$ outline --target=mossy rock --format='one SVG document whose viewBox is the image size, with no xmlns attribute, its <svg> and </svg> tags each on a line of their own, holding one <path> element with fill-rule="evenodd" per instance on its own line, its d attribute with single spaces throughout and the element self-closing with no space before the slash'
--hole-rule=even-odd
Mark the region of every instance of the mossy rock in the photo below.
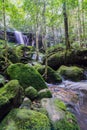
<svg viewBox="0 0 87 130">
<path fill-rule="evenodd" d="M 0 88 L 0 121 L 12 108 L 17 107 L 22 103 L 23 90 L 18 81 L 16 80 L 12 80 L 10 81 L 6 84 L 5 85 L 4 87 Z"/>
<path fill-rule="evenodd" d="M 43 77 L 47 83 L 58 83 L 62 82 L 62 80 L 61 76 L 57 73 L 56 74 L 56 70 L 55 72 L 51 67 L 47 66 L 47 77 L 46 79 L 46 75 L 44 75 L 45 72 L 45 66 L 38 66 L 37 68 L 38 72 L 42 75 L 43 75 L 45 76 Z"/>
<path fill-rule="evenodd" d="M 67 112 L 67 108 L 64 102 L 57 98 L 49 98 L 51 99 L 47 98 L 45 98 L 41 100 L 42 107 L 47 110 L 50 121 L 51 122 L 52 130 L 80 130 L 78 125 L 77 122 L 77 121 L 74 115 L 68 111 Z"/>
<path fill-rule="evenodd" d="M 0 73 L 4 74 L 4 73 L 9 65 L 11 65 L 9 64 L 11 63 L 8 59 L 6 64 L 6 58 L 2 55 L 0 55 Z"/>
<path fill-rule="evenodd" d="M 66 112 L 64 119 L 59 119 L 61 120 L 54 122 L 56 123 L 52 122 L 53 124 L 53 130 L 80 130 L 80 128 L 77 123 L 77 121 L 75 117 L 72 113 L 68 112 Z"/>
<path fill-rule="evenodd" d="M 20 62 L 24 63 L 28 63 L 32 58 L 33 54 L 35 50 L 35 48 L 31 46 L 19 45 L 21 46 L 17 46 L 15 52 L 16 50 L 16 54 L 20 61 Z"/>
<path fill-rule="evenodd" d="M 36 89 L 31 86 L 31 87 L 26 88 L 25 91 L 25 96 L 26 96 L 32 100 L 33 100 L 37 97 L 38 93 Z"/>
<path fill-rule="evenodd" d="M 17 56 L 15 51 L 15 47 L 7 47 L 7 49 L 3 49 L 2 52 L 4 57 L 5 56 L 7 52 L 7 56 L 8 60 L 9 60 L 13 63 L 15 63 L 19 62 L 19 60 L 18 56 Z"/>
<path fill-rule="evenodd" d="M 48 57 L 48 65 L 55 70 L 58 69 L 59 66 L 61 66 L 61 64 L 66 64 L 64 63 L 65 61 L 65 52 L 61 52 L 60 50 L 60 52 L 52 55 Z"/>
<path fill-rule="evenodd" d="M 56 70 L 62 65 L 74 65 L 87 66 L 87 48 L 85 49 L 76 49 L 78 50 L 74 49 L 68 50 L 67 51 L 63 50 L 64 51 L 58 51 L 56 54 L 56 52 L 50 55 L 48 54 L 49 55 L 48 58 L 48 65 L 52 68 Z"/>
<path fill-rule="evenodd" d="M 25 97 L 20 107 L 21 108 L 23 108 L 30 109 L 31 107 L 32 102 L 31 101 L 29 98 Z"/>
<path fill-rule="evenodd" d="M 51 130 L 50 127 L 49 119 L 48 119 L 46 115 L 42 114 L 41 113 L 30 110 L 24 109 L 15 109 L 11 111 L 1 123 L 0 126 L 0 130 Z"/>
<path fill-rule="evenodd" d="M 50 90 L 48 89 L 42 89 L 44 90 L 40 90 L 38 93 L 38 99 L 47 98 L 51 98 L 52 96 L 52 94 Z"/>
<path fill-rule="evenodd" d="M 79 81 L 83 79 L 84 79 L 84 72 L 82 68 L 74 66 L 69 67 L 65 66 L 61 66 L 58 70 L 59 74 L 65 78 L 66 79 L 68 79 L 74 81 Z"/>
<path fill-rule="evenodd" d="M 7 72 L 11 79 L 17 79 L 19 82 L 24 88 L 24 89 L 30 86 L 33 86 L 35 89 L 40 90 L 46 88 L 47 88 L 47 87 L 43 79 L 39 73 L 32 67 L 26 64 L 18 63 L 17 64 L 13 64 L 8 67 Z"/>
<path fill-rule="evenodd" d="M 5 83 L 5 79 L 3 75 L 0 75 L 0 87 L 2 87 Z"/>
</svg>

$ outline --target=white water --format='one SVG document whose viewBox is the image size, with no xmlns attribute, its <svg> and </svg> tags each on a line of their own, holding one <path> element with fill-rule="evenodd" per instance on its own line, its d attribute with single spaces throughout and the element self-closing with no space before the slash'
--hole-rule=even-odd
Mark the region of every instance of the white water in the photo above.
<svg viewBox="0 0 87 130">
<path fill-rule="evenodd" d="M 17 31 L 15 31 L 16 41 L 17 39 L 18 44 L 24 44 L 23 34 L 21 32 Z"/>
</svg>

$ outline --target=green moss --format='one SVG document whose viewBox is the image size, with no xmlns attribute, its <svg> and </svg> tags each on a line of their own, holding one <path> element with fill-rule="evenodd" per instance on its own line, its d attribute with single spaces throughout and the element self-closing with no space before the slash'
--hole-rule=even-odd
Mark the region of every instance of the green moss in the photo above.
<svg viewBox="0 0 87 130">
<path fill-rule="evenodd" d="M 4 76 L 0 75 L 0 87 L 5 84 L 5 80 Z"/>
<path fill-rule="evenodd" d="M 11 79 L 15 79 L 19 80 L 19 83 L 25 88 L 27 88 L 29 86 L 33 86 L 35 89 L 40 90 L 46 88 L 47 88 L 47 87 L 43 79 L 39 73 L 32 67 L 31 66 L 20 63 L 16 63 L 18 64 L 13 64 L 8 67 L 7 72 L 9 75 Z"/>
<path fill-rule="evenodd" d="M 13 63 L 19 62 L 19 60 L 15 52 L 15 47 L 9 47 L 9 45 L 7 49 L 3 49 L 2 52 L 4 57 L 7 52 L 8 54 L 8 58 L 7 56 L 8 60 L 9 60 Z"/>
<path fill-rule="evenodd" d="M 48 65 L 51 67 L 56 70 L 62 65 L 81 65 L 86 66 L 87 64 L 87 48 L 85 49 L 80 49 L 82 48 L 78 49 L 80 48 L 76 49 L 72 49 L 67 51 L 63 50 L 64 51 L 58 51 L 56 54 L 56 52 L 51 54 L 51 55 L 48 56 Z"/>
<path fill-rule="evenodd" d="M 65 51 L 59 51 L 59 52 L 48 57 L 48 65 L 54 69 L 58 69 L 59 66 L 61 66 L 61 64 L 66 64 L 64 63 L 65 61 Z"/>
<path fill-rule="evenodd" d="M 18 81 L 17 80 L 13 80 L 9 82 L 4 86 L 5 87 L 0 88 L 0 121 L 12 108 L 16 107 L 20 107 L 19 106 L 22 102 L 23 97 L 21 96 L 23 96 L 23 92 L 21 91 L 23 91 Z"/>
<path fill-rule="evenodd" d="M 38 97 L 39 99 L 46 98 L 51 98 L 52 96 L 52 94 L 49 89 L 42 89 L 44 90 L 40 90 L 38 93 Z"/>
<path fill-rule="evenodd" d="M 16 55 L 17 55 L 20 61 L 20 62 L 24 63 L 28 63 L 32 58 L 32 56 L 35 50 L 35 48 L 31 46 L 19 45 L 21 46 L 17 46 L 15 52 L 16 50 Z"/>
<path fill-rule="evenodd" d="M 61 66 L 58 70 L 59 74 L 63 76 L 67 79 L 69 79 L 73 81 L 79 81 L 83 79 L 84 79 L 84 74 L 83 69 L 75 66 L 68 67 L 66 66 Z"/>
<path fill-rule="evenodd" d="M 32 87 L 29 87 L 25 89 L 25 96 L 26 96 L 32 100 L 33 100 L 37 97 L 38 93 L 36 89 Z"/>
<path fill-rule="evenodd" d="M 75 116 L 69 112 L 66 112 L 65 118 L 55 122 L 54 126 L 54 130 L 80 130 L 80 129 L 77 123 Z"/>
<path fill-rule="evenodd" d="M 12 110 L 2 122 L 1 121 L 0 128 L 2 130 L 50 130 L 50 127 L 49 120 L 46 115 L 42 114 L 41 113 L 30 110 L 24 109 L 16 109 Z M 11 127 L 13 128 L 15 129 L 11 129 Z"/>
<path fill-rule="evenodd" d="M 16 80 L 11 80 L 11 81 L 7 83 L 4 87 L 0 89 L 0 106 L 4 105 L 5 104 L 15 97 L 15 95 L 16 97 L 20 88 L 21 90 L 21 86 L 20 86 L 18 81 Z"/>
<path fill-rule="evenodd" d="M 45 72 L 45 66 L 42 66 L 41 65 L 37 66 L 37 68 L 38 72 L 42 75 L 43 75 L 45 76 L 42 78 L 44 78 L 46 82 L 51 83 L 58 83 L 62 82 L 62 79 L 60 75 L 55 72 L 57 71 L 55 71 L 50 67 L 48 65 L 47 70 L 47 79 L 46 76 L 44 74 Z"/>
<path fill-rule="evenodd" d="M 66 111 L 66 106 L 63 101 L 59 100 L 60 99 L 56 99 L 55 98 L 54 103 L 56 107 L 56 108 L 60 109 L 59 108 L 65 111 Z"/>
</svg>

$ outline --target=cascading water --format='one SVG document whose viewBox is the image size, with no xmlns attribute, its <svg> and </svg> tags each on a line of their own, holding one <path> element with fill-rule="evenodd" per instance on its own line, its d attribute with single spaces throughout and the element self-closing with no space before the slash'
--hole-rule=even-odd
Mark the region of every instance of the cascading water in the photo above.
<svg viewBox="0 0 87 130">
<path fill-rule="evenodd" d="M 75 114 L 77 118 L 80 128 L 80 130 L 87 130 L 87 80 L 82 81 L 78 82 L 74 82 L 66 80 L 67 81 L 63 81 L 62 84 L 56 85 L 48 84 L 50 90 L 52 91 L 53 97 L 59 98 L 65 102 L 69 110 Z"/>
<path fill-rule="evenodd" d="M 15 36 L 18 44 L 24 44 L 24 41 L 22 33 L 18 31 L 15 31 Z"/>
</svg>

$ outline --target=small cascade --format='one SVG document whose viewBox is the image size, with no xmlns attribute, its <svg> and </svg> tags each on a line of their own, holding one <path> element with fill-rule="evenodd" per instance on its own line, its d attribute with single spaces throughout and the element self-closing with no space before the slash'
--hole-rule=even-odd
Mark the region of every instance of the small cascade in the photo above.
<svg viewBox="0 0 87 130">
<path fill-rule="evenodd" d="M 28 45 L 29 41 L 29 40 L 26 35 L 23 35 L 24 44 L 27 45 Z"/>
<path fill-rule="evenodd" d="M 64 81 L 60 84 L 56 85 L 50 84 L 46 84 L 48 85 L 50 90 L 52 93 L 53 97 L 58 98 L 65 102 L 67 106 L 68 109 L 73 113 L 74 113 L 77 119 L 78 123 L 80 127 L 80 130 L 87 130 L 87 80 L 82 81 L 78 82 L 74 82 L 66 80 L 65 81 L 63 80 Z"/>
<path fill-rule="evenodd" d="M 20 32 L 19 31 L 15 31 L 15 36 L 18 44 L 23 44 L 28 45 L 29 41 L 29 40 L 26 35 L 24 35 Z"/>
<path fill-rule="evenodd" d="M 15 31 L 15 33 L 16 39 L 18 44 L 24 44 L 24 41 L 22 33 L 18 31 Z"/>
</svg>

